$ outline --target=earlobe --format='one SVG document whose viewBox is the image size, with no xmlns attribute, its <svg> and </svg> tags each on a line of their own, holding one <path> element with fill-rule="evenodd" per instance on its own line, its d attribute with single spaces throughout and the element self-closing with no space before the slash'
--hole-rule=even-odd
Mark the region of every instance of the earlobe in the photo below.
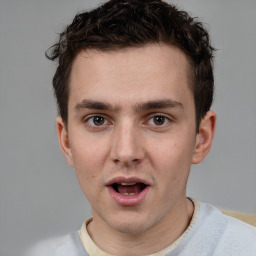
<svg viewBox="0 0 256 256">
<path fill-rule="evenodd" d="M 70 147 L 68 133 L 64 123 L 61 117 L 57 117 L 56 121 L 57 131 L 58 138 L 61 149 L 67 160 L 70 166 L 73 166 L 73 162 L 72 153 Z"/>
<path fill-rule="evenodd" d="M 212 143 L 215 131 L 216 125 L 216 116 L 215 112 L 211 111 L 208 111 L 205 116 L 201 121 L 198 133 L 196 138 L 196 142 L 193 156 L 192 161 L 193 164 L 197 164 L 201 162 L 206 156 L 210 150 Z"/>
</svg>

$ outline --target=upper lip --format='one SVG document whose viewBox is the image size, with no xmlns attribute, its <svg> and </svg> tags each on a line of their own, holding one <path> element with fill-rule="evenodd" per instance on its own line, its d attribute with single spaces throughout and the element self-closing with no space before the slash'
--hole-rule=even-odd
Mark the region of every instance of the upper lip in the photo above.
<svg viewBox="0 0 256 256">
<path fill-rule="evenodd" d="M 105 185 L 108 186 L 110 186 L 114 184 L 115 183 L 120 183 L 118 184 L 125 183 L 142 183 L 146 185 L 150 185 L 151 184 L 147 181 L 143 179 L 136 177 L 131 177 L 117 176 L 119 177 L 115 177 L 107 181 Z"/>
</svg>

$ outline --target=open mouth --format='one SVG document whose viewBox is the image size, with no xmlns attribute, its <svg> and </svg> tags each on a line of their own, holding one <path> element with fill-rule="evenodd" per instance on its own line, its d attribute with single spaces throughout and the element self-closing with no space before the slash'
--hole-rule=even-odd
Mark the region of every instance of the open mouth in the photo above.
<svg viewBox="0 0 256 256">
<path fill-rule="evenodd" d="M 136 195 L 143 191 L 147 186 L 146 184 L 142 183 L 113 183 L 112 186 L 115 191 L 120 194 L 127 196 Z"/>
<path fill-rule="evenodd" d="M 146 199 L 151 190 L 151 185 L 145 181 L 136 177 L 116 177 L 106 183 L 106 186 L 110 195 L 118 205 L 125 206 L 137 206 L 143 203 Z"/>
</svg>

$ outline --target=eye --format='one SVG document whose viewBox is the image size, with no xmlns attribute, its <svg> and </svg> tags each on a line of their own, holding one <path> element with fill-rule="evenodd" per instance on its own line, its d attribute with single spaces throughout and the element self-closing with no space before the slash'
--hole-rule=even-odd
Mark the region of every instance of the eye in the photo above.
<svg viewBox="0 0 256 256">
<path fill-rule="evenodd" d="M 168 123 L 170 120 L 166 117 L 162 115 L 156 115 L 150 118 L 148 123 L 151 125 L 162 126 Z"/>
<path fill-rule="evenodd" d="M 107 120 L 103 117 L 98 115 L 93 116 L 89 117 L 86 121 L 92 126 L 101 126 L 107 124 Z"/>
</svg>

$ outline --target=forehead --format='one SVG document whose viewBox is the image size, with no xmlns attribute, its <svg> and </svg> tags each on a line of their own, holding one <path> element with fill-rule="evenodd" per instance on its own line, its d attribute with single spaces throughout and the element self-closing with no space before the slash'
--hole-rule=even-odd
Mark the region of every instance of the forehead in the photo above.
<svg viewBox="0 0 256 256">
<path fill-rule="evenodd" d="M 75 104 L 84 98 L 95 99 L 101 101 L 112 101 L 113 103 L 118 101 L 123 103 L 127 102 L 131 103 L 131 99 L 139 101 L 154 100 L 158 97 L 165 98 L 169 95 L 177 100 L 186 94 L 192 95 L 191 90 L 191 83 L 190 66 L 187 57 L 182 51 L 177 48 L 162 44 L 146 45 L 139 48 L 128 48 L 116 51 L 109 51 L 105 52 L 94 50 L 82 51 L 75 59 L 72 67 L 70 83 L 70 104 Z"/>
</svg>

